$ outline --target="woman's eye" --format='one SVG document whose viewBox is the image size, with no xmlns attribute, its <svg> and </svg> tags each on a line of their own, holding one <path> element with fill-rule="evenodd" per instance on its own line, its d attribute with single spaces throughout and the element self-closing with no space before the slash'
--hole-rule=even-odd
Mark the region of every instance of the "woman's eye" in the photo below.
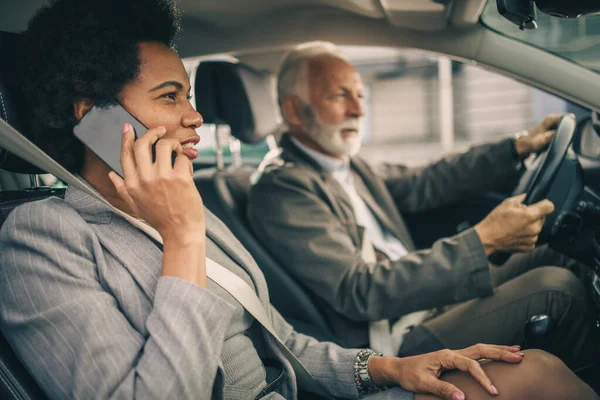
<svg viewBox="0 0 600 400">
<path fill-rule="evenodd" d="M 165 98 L 167 98 L 172 100 L 176 100 L 176 93 L 174 92 L 170 92 L 172 93 L 168 93 L 162 96 Z"/>
<path fill-rule="evenodd" d="M 192 100 L 193 96 L 189 94 L 187 95 L 186 96 L 187 100 L 190 101 Z"/>
</svg>

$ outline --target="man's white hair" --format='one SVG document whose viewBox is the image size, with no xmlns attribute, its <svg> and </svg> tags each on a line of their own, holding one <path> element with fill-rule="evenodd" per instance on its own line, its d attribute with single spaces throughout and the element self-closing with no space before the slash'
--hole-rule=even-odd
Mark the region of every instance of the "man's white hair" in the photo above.
<svg viewBox="0 0 600 400">
<path fill-rule="evenodd" d="M 290 95 L 296 95 L 303 101 L 308 104 L 308 61 L 318 56 L 329 55 L 340 58 L 345 60 L 337 46 L 331 42 L 319 41 L 314 41 L 299 45 L 285 55 L 282 62 L 278 75 L 277 90 L 279 106 L 281 107 L 284 99 Z"/>
</svg>

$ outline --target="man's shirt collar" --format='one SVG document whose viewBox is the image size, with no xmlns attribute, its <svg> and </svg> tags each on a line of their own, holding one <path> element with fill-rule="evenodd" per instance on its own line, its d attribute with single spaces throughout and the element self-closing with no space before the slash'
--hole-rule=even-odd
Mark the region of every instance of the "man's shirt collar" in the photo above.
<svg viewBox="0 0 600 400">
<path fill-rule="evenodd" d="M 341 172 L 345 172 L 350 170 L 350 162 L 349 157 L 345 156 L 342 160 L 328 156 L 310 148 L 303 144 L 291 135 L 290 140 L 302 151 L 310 157 L 317 163 L 326 171 L 332 173 Z"/>
</svg>

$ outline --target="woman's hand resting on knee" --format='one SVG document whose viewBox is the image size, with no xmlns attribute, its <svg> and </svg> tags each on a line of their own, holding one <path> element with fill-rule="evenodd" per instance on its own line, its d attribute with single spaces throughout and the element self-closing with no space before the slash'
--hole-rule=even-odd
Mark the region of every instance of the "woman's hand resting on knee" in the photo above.
<svg viewBox="0 0 600 400">
<path fill-rule="evenodd" d="M 461 400 L 465 398 L 464 393 L 452 384 L 439 379 L 440 375 L 445 371 L 457 369 L 469 373 L 488 392 L 493 395 L 497 395 L 498 391 L 486 374 L 478 361 L 484 359 L 502 361 L 510 363 L 518 363 L 522 361 L 524 355 L 518 346 L 505 346 L 478 344 L 462 350 L 443 350 L 416 356 L 402 358 L 394 357 L 381 357 L 373 356 L 369 362 L 369 372 L 374 382 L 383 385 L 398 385 L 406 390 L 418 393 L 430 393 L 449 400 Z"/>
</svg>

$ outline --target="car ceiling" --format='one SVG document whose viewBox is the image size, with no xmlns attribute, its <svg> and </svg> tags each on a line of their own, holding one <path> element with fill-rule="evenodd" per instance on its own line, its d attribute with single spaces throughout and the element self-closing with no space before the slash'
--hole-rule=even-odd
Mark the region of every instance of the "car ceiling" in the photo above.
<svg viewBox="0 0 600 400">
<path fill-rule="evenodd" d="M 295 42 L 314 39 L 317 32 L 325 30 L 331 32 L 336 31 L 350 41 L 348 33 L 349 25 L 362 25 L 391 29 L 397 28 L 423 32 L 437 32 L 452 28 L 464 28 L 477 22 L 486 0 L 284 0 L 176 0 L 179 7 L 183 12 L 182 30 L 177 43 L 182 57 L 218 52 L 231 51 L 256 47 L 264 48 L 283 45 L 277 38 L 282 29 L 291 28 L 294 32 Z M 0 30 L 18 32 L 25 29 L 28 20 L 38 8 L 44 4 L 46 0 L 0 0 Z M 261 43 L 248 42 L 249 38 L 260 37 Z"/>
</svg>

